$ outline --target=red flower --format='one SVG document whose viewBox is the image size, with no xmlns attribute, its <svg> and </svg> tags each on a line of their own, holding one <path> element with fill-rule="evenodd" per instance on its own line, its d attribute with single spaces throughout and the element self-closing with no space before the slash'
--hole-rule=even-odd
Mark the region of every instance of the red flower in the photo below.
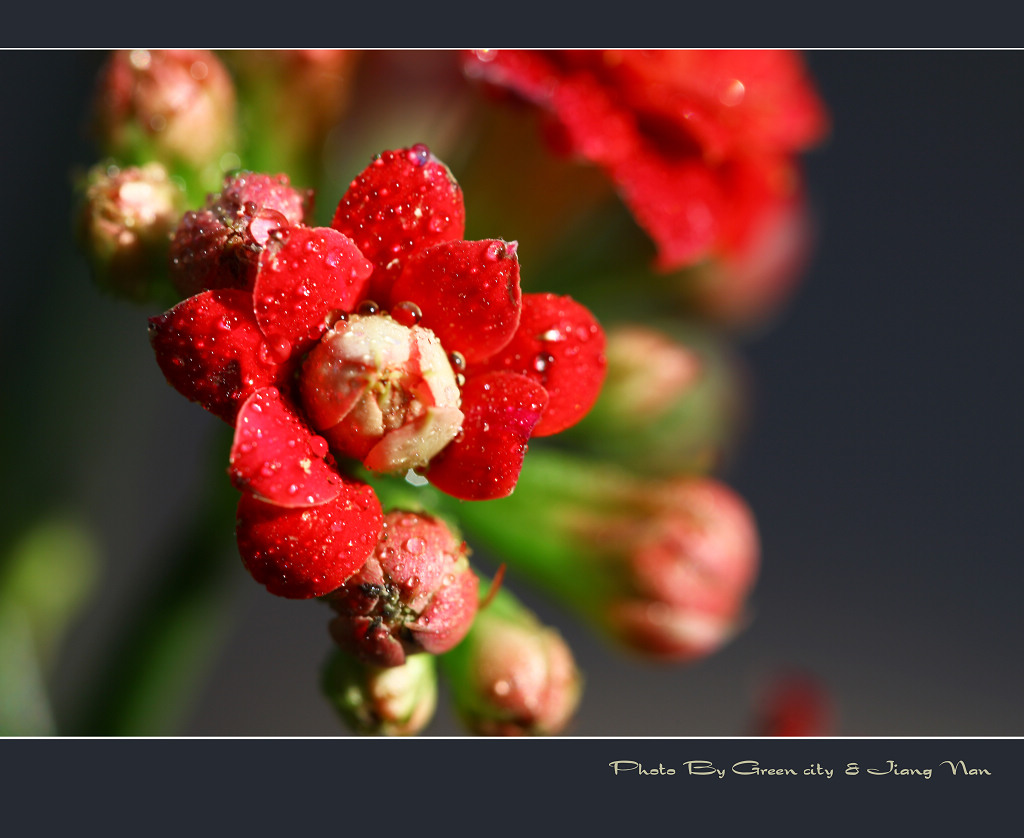
<svg viewBox="0 0 1024 838">
<path fill-rule="evenodd" d="M 521 296 L 515 242 L 461 240 L 465 220 L 461 190 L 445 166 L 420 145 L 380 155 L 348 188 L 328 229 L 283 222 L 246 246 L 260 251 L 256 270 L 223 272 L 204 290 L 151 321 L 151 341 L 166 379 L 181 393 L 236 426 L 229 473 L 234 485 L 245 493 L 239 507 L 238 541 L 247 568 L 273 592 L 290 597 L 318 596 L 335 589 L 364 563 L 381 531 L 381 510 L 370 488 L 342 477 L 334 456 L 355 458 L 376 471 L 422 470 L 431 483 L 453 496 L 473 500 L 503 497 L 514 489 L 529 436 L 555 433 L 581 419 L 596 398 L 604 372 L 604 334 L 587 310 L 569 299 L 540 294 Z M 178 234 L 187 237 L 195 226 L 185 223 Z"/>
<path fill-rule="evenodd" d="M 709 256 L 744 252 L 767 223 L 799 195 L 799 177 L 791 157 L 821 139 L 828 125 L 825 112 L 796 54 L 783 51 L 542 51 L 497 50 L 469 53 L 464 63 L 467 74 L 514 93 L 541 108 L 549 118 L 550 138 L 562 151 L 579 156 L 601 167 L 613 182 L 627 207 L 658 247 L 657 266 L 667 271 L 682 268 Z"/>
</svg>

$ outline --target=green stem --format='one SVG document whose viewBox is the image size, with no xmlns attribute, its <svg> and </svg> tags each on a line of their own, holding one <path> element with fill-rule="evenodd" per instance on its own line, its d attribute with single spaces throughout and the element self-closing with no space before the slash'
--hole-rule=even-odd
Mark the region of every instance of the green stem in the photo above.
<svg viewBox="0 0 1024 838">
<path fill-rule="evenodd" d="M 97 680 L 95 692 L 74 732 L 80 735 L 125 736 L 164 735 L 176 729 L 221 640 L 226 625 L 225 597 L 234 566 L 227 558 L 228 547 L 233 541 L 234 512 L 238 497 L 224 475 L 226 456 L 223 437 L 219 435 L 214 446 L 215 475 L 211 475 L 195 519 L 172 545 L 171 560 L 163 577 L 149 593 L 120 633 L 120 641 Z"/>
</svg>

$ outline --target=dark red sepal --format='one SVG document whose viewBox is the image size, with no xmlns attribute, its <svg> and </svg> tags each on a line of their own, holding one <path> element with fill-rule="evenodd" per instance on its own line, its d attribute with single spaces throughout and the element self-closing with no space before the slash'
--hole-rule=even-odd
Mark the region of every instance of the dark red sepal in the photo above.
<svg viewBox="0 0 1024 838">
<path fill-rule="evenodd" d="M 248 493 L 244 493 L 238 506 L 236 536 L 242 561 L 253 577 L 271 593 L 288 598 L 301 599 L 324 595 L 336 589 L 365 562 L 375 546 L 382 524 L 381 507 L 371 487 L 363 484 L 345 481 L 340 497 L 322 505 L 306 508 L 286 508 L 265 502 Z"/>
<path fill-rule="evenodd" d="M 233 485 L 240 490 L 250 492 L 262 499 L 282 507 L 307 507 L 321 504 L 338 497 L 342 490 L 342 477 L 324 457 L 330 457 L 327 442 L 314 434 L 289 402 L 284 399 L 276 388 L 264 388 L 250 395 L 238 412 L 235 435 L 229 458 L 229 474 Z"/>
<path fill-rule="evenodd" d="M 490 357 L 508 342 L 519 324 L 521 302 L 520 273 L 515 244 L 497 240 L 450 242 L 434 246 L 413 256 L 392 289 L 391 304 L 407 301 L 415 302 L 423 314 L 418 324 L 432 330 L 448 351 L 458 351 L 470 362 Z"/>
<path fill-rule="evenodd" d="M 525 376 L 510 373 L 494 372 L 471 378 L 462 389 L 462 404 L 465 420 L 460 435 L 432 460 L 427 475 L 429 482 L 446 493 L 463 500 L 485 500 L 506 497 L 513 491 L 522 467 L 528 441 L 547 404 L 547 395 L 543 387 Z"/>
<path fill-rule="evenodd" d="M 383 152 L 353 181 L 337 207 L 331 226 L 354 240 L 362 252 L 376 267 L 366 296 L 379 302 L 387 297 L 388 290 L 401 272 L 407 257 L 412 253 L 438 243 L 463 239 L 465 216 L 462 191 L 446 166 L 431 155 L 426 146 L 417 144 L 411 148 Z"/>
<path fill-rule="evenodd" d="M 280 363 L 267 349 L 252 310 L 251 295 L 235 288 L 203 292 L 187 299 L 163 314 L 149 319 L 149 336 L 159 365 L 169 383 L 182 394 L 232 424 L 239 406 L 257 388 L 283 383 L 294 369 L 294 363 Z"/>
<path fill-rule="evenodd" d="M 571 298 L 548 294 L 528 294 L 523 296 L 522 314 L 518 330 L 509 342 L 494 356 L 478 367 L 471 367 L 469 373 L 471 377 L 479 372 L 504 371 L 525 375 L 544 387 L 549 397 L 547 408 L 533 431 L 533 436 L 545 436 L 557 433 L 573 425 L 589 411 L 599 394 L 606 370 L 605 337 L 603 330 L 589 310 Z"/>
<path fill-rule="evenodd" d="M 282 357 L 302 351 L 318 339 L 328 326 L 331 312 L 350 312 L 361 296 L 373 268 L 349 238 L 330 228 L 292 227 L 270 241 L 262 254 L 253 290 L 253 307 L 257 321 L 267 338 L 268 345 Z"/>
</svg>

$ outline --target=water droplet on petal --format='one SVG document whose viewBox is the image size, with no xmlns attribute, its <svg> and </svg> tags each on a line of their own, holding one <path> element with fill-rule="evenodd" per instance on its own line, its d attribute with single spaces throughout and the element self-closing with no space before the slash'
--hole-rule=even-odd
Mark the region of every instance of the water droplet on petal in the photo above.
<svg viewBox="0 0 1024 838">
<path fill-rule="evenodd" d="M 407 153 L 407 159 L 416 166 L 424 166 L 429 159 L 430 155 L 429 147 L 422 143 L 417 143 L 410 148 Z"/>
<path fill-rule="evenodd" d="M 534 370 L 538 372 L 543 372 L 547 371 L 555 359 L 551 354 L 543 353 L 535 357 L 532 365 Z"/>
<path fill-rule="evenodd" d="M 402 301 L 393 306 L 390 312 L 392 318 L 400 324 L 407 327 L 411 327 L 419 323 L 422 318 L 422 312 L 418 305 L 411 301 Z"/>
</svg>

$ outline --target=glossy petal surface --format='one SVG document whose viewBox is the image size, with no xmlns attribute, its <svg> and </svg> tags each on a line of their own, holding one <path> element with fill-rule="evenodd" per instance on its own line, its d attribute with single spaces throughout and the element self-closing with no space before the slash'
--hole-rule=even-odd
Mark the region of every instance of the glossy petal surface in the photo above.
<svg viewBox="0 0 1024 838">
<path fill-rule="evenodd" d="M 268 351 L 252 311 L 251 296 L 245 291 L 227 289 L 205 292 L 185 300 L 163 314 L 149 319 L 150 340 L 159 365 L 169 383 L 182 394 L 229 422 L 233 422 L 239 406 L 256 389 L 285 382 L 294 367 L 289 362 L 281 363 Z"/>
<path fill-rule="evenodd" d="M 432 461 L 426 477 L 432 485 L 455 497 L 466 500 L 486 500 L 509 496 L 514 488 L 521 470 L 529 438 L 547 403 L 547 395 L 543 387 L 525 376 L 510 373 L 492 372 L 469 379 L 463 389 L 463 410 L 465 417 L 462 433 Z"/>
<path fill-rule="evenodd" d="M 548 403 L 543 415 L 532 432 L 534 436 L 551 435 L 571 426 L 586 414 L 599 394 L 606 368 L 604 332 L 588 310 L 570 298 L 547 294 L 528 294 L 523 297 L 522 315 L 519 328 L 509 343 L 496 355 L 479 367 L 480 371 L 504 371 L 525 375 L 545 388 L 548 394 Z M 470 367 L 470 376 L 477 375 L 477 368 Z"/>
<path fill-rule="evenodd" d="M 413 301 L 423 313 L 419 325 L 431 329 L 441 340 L 447 350 L 461 352 L 469 362 L 488 358 L 508 342 L 518 326 L 521 305 L 520 272 L 514 244 L 496 240 L 450 242 L 435 246 L 413 256 L 392 289 L 391 302 Z"/>
<path fill-rule="evenodd" d="M 384 152 L 353 180 L 338 206 L 331 225 L 354 240 L 362 252 L 376 266 L 367 296 L 380 302 L 388 296 L 388 290 L 399 275 L 409 254 L 438 243 L 463 239 L 465 216 L 462 191 L 446 166 L 431 155 L 426 146 L 418 145 L 411 148 Z"/>
<path fill-rule="evenodd" d="M 248 493 L 244 493 L 238 506 L 236 535 L 242 561 L 255 579 L 277 596 L 301 599 L 324 595 L 340 586 L 349 576 L 360 568 L 373 549 L 382 524 L 382 511 L 372 488 L 362 484 L 345 482 L 342 493 L 334 501 L 308 508 L 287 508 L 265 502 Z"/>
<path fill-rule="evenodd" d="M 283 355 L 308 347 L 326 330 L 331 313 L 351 311 L 360 297 L 373 268 L 349 238 L 330 228 L 311 228 L 295 227 L 288 230 L 279 241 L 271 240 L 261 256 L 259 269 L 253 290 L 253 304 L 256 318 L 271 347 Z"/>
<path fill-rule="evenodd" d="M 251 492 L 261 499 L 285 507 L 313 506 L 337 498 L 343 489 L 340 475 L 324 458 L 329 455 L 326 441 L 314 435 L 292 405 L 284 399 L 276 388 L 264 388 L 252 394 L 239 410 L 229 462 L 229 474 L 233 485 L 240 490 Z"/>
</svg>

